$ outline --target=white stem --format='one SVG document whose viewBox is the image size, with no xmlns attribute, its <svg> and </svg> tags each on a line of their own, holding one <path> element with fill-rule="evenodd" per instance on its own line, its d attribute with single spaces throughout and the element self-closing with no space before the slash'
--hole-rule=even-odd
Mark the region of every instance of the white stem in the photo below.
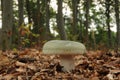
<svg viewBox="0 0 120 80">
<path fill-rule="evenodd" d="M 70 72 L 73 68 L 74 69 L 75 66 L 74 61 L 74 57 L 70 55 L 61 55 L 60 58 L 61 62 L 60 63 L 64 68 L 63 67 L 64 71 Z"/>
</svg>

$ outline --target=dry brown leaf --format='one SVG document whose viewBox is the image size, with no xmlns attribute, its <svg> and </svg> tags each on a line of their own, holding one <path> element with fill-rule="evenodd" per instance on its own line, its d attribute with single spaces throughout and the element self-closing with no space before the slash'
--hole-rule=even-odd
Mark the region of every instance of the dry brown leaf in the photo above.
<svg viewBox="0 0 120 80">
<path fill-rule="evenodd" d="M 110 70 L 110 73 L 115 74 L 119 74 L 120 73 L 120 69 L 118 70 Z"/>
<path fill-rule="evenodd" d="M 26 65 L 27 64 L 17 61 L 16 60 L 16 64 L 15 62 L 16 66 L 20 66 L 25 67 Z"/>
<path fill-rule="evenodd" d="M 96 58 L 101 56 L 101 52 L 97 51 L 88 51 L 86 55 L 87 57 L 88 58 L 92 58 L 90 59 L 95 58 Z"/>
<path fill-rule="evenodd" d="M 89 80 L 100 80 L 99 77 L 95 76 L 97 77 L 93 77 Z"/>
<path fill-rule="evenodd" d="M 38 79 L 38 76 L 40 76 L 40 72 L 36 72 L 32 77 L 31 80 L 43 80 L 40 78 Z"/>
<path fill-rule="evenodd" d="M 21 56 L 28 55 L 30 51 L 27 47 L 25 50 L 20 52 L 19 55 Z"/>
<path fill-rule="evenodd" d="M 21 76 L 16 77 L 19 79 L 17 80 L 23 80 Z"/>
<path fill-rule="evenodd" d="M 3 75 L 3 79 L 8 80 L 10 80 L 15 77 L 14 76 L 13 74 L 8 74 L 4 76 Z"/>
<path fill-rule="evenodd" d="M 108 80 L 114 80 L 113 75 L 114 74 L 108 74 L 107 76 Z"/>
<path fill-rule="evenodd" d="M 35 71 L 37 70 L 36 66 L 35 66 L 32 64 L 28 64 L 27 67 L 28 68 Z"/>
<path fill-rule="evenodd" d="M 118 80 L 120 80 L 120 73 L 118 76 Z"/>
<path fill-rule="evenodd" d="M 16 71 L 21 72 L 26 72 L 26 68 L 20 67 L 16 69 Z"/>
<path fill-rule="evenodd" d="M 1 54 L 0 57 L 0 66 L 3 65 L 9 64 L 10 63 L 10 59 L 8 57 Z"/>
<path fill-rule="evenodd" d="M 116 67 L 113 65 L 111 65 L 107 63 L 108 64 L 104 64 L 103 66 L 109 68 L 115 69 Z"/>
<path fill-rule="evenodd" d="M 41 72 L 45 72 L 50 71 L 50 69 L 42 69 Z"/>
<path fill-rule="evenodd" d="M 84 60 L 80 60 L 75 64 L 78 65 L 85 63 L 84 62 Z"/>
</svg>

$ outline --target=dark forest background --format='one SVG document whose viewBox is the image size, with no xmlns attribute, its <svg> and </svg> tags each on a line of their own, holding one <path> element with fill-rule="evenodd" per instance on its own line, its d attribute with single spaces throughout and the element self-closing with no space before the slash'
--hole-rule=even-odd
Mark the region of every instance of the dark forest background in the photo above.
<svg viewBox="0 0 120 80">
<path fill-rule="evenodd" d="M 120 16 L 119 18 L 120 12 L 120 0 L 0 0 L 1 4 L 0 13 L 1 11 L 1 17 L 2 23 L 1 21 L 2 26 L 0 29 L 0 46 L 2 50 L 6 50 L 16 48 L 21 49 L 19 48 L 32 47 L 39 47 L 41 48 L 43 44 L 47 41 L 55 39 L 70 40 L 76 41 L 84 43 L 87 47 L 89 49 L 118 49 L 120 48 Z M 116 31 L 112 29 L 116 27 Z M 51 6 L 56 5 L 56 8 Z"/>
</svg>

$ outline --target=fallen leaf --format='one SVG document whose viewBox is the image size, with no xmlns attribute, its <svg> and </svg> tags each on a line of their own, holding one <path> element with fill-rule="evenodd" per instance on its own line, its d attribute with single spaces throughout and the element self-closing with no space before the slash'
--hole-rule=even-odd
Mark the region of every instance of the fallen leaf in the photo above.
<svg viewBox="0 0 120 80">
<path fill-rule="evenodd" d="M 16 60 L 16 64 L 15 62 L 16 66 L 20 66 L 25 67 L 26 65 L 27 64 L 17 61 Z"/>
<path fill-rule="evenodd" d="M 108 64 L 104 64 L 103 66 L 109 68 L 114 69 L 117 68 L 113 65 Z"/>
<path fill-rule="evenodd" d="M 1 54 L 0 57 L 0 66 L 2 66 L 10 63 L 10 59 L 6 56 Z"/>
<path fill-rule="evenodd" d="M 108 74 L 107 76 L 108 80 L 114 80 L 113 75 L 114 74 Z"/>
<path fill-rule="evenodd" d="M 26 68 L 20 67 L 16 69 L 16 71 L 21 72 L 26 72 Z"/>
<path fill-rule="evenodd" d="M 18 76 L 18 80 L 23 80 L 21 76 Z"/>
<path fill-rule="evenodd" d="M 28 64 L 27 67 L 28 68 L 35 71 L 37 70 L 36 66 L 35 66 L 32 64 Z"/>
<path fill-rule="evenodd" d="M 110 70 L 110 73 L 113 74 L 119 74 L 120 72 L 120 70 Z"/>
<path fill-rule="evenodd" d="M 8 80 L 12 80 L 10 79 L 14 78 L 14 75 L 10 74 L 6 74 L 8 75 L 3 76 L 3 79 Z"/>
<path fill-rule="evenodd" d="M 100 80 L 99 77 L 93 77 L 89 80 Z"/>
<path fill-rule="evenodd" d="M 120 73 L 118 76 L 118 80 L 120 80 Z"/>
</svg>

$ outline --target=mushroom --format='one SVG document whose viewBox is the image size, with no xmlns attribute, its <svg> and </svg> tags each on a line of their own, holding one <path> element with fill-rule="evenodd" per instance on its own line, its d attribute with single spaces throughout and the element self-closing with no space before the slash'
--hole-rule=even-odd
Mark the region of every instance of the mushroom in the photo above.
<svg viewBox="0 0 120 80">
<path fill-rule="evenodd" d="M 43 52 L 42 50 L 43 54 L 49 55 L 53 54 L 54 55 L 59 55 L 60 57 L 60 65 L 62 65 L 64 67 L 63 70 L 68 72 L 72 70 L 72 68 L 73 70 L 75 66 L 74 61 L 74 56 L 79 54 L 83 54 L 87 51 L 86 50 L 85 46 L 81 43 L 73 41 L 63 40 L 53 40 L 46 42 L 43 47 Z"/>
</svg>

